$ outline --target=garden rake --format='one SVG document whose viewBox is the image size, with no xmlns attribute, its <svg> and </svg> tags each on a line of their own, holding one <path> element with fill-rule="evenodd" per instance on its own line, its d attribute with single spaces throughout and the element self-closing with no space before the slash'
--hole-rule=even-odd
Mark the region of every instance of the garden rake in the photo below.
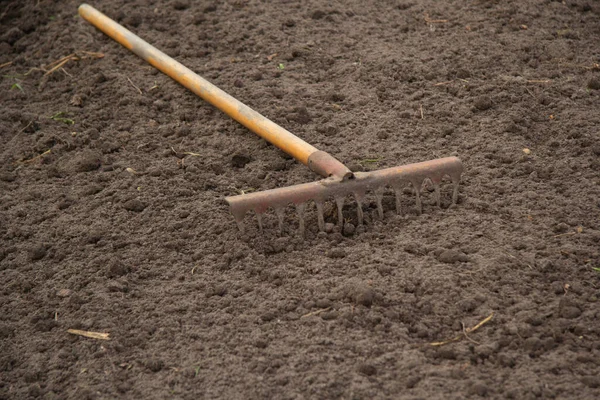
<svg viewBox="0 0 600 400">
<path fill-rule="evenodd" d="M 263 229 L 262 216 L 270 208 L 274 209 L 279 221 L 279 229 L 283 229 L 285 210 L 290 204 L 295 206 L 300 220 L 299 229 L 303 236 L 305 228 L 304 215 L 307 203 L 314 202 L 317 210 L 319 231 L 325 231 L 324 203 L 332 198 L 337 205 L 338 224 L 343 225 L 342 209 L 347 196 L 353 196 L 357 203 L 357 224 L 362 226 L 364 217 L 362 207 L 367 192 L 374 192 L 379 218 L 383 218 L 383 195 L 389 187 L 396 195 L 396 212 L 401 212 L 401 193 L 406 186 L 412 185 L 416 194 L 417 213 L 422 209 L 420 194 L 424 181 L 429 180 L 433 184 L 436 203 L 440 206 L 440 184 L 445 176 L 449 177 L 453 185 L 452 203 L 456 203 L 458 195 L 458 186 L 463 169 L 461 161 L 455 156 L 368 172 L 353 172 L 331 155 L 312 146 L 213 85 L 189 69 L 149 44 L 128 30 L 87 4 L 82 4 L 79 8 L 80 15 L 107 35 L 170 77 L 272 144 L 284 151 L 324 178 L 320 181 L 258 192 L 225 197 L 240 230 L 244 230 L 243 220 L 248 211 L 256 212 L 260 231 Z"/>
</svg>

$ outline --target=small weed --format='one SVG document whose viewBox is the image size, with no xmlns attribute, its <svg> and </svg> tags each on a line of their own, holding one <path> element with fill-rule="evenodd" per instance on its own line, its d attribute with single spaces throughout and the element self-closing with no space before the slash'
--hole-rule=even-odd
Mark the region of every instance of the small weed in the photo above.
<svg viewBox="0 0 600 400">
<path fill-rule="evenodd" d="M 10 90 L 17 89 L 23 92 L 24 92 L 24 91 L 22 87 L 19 83 L 15 83 L 12 85 Z"/>
<path fill-rule="evenodd" d="M 600 268 L 598 267 L 592 267 L 593 270 L 599 273 L 600 273 Z"/>
<path fill-rule="evenodd" d="M 381 157 L 377 157 L 379 158 L 365 159 L 361 160 L 360 162 L 361 164 L 366 163 L 378 163 L 380 162 L 385 158 Z"/>
<path fill-rule="evenodd" d="M 71 125 L 75 124 L 75 122 L 73 119 L 62 117 L 62 116 L 66 114 L 63 112 L 59 112 L 54 115 L 48 118 L 55 120 L 54 121 L 62 122 L 66 124 Z"/>
<path fill-rule="evenodd" d="M 200 370 L 200 366 L 196 366 L 194 369 L 195 373 L 195 377 L 197 377 L 199 374 Z"/>
<path fill-rule="evenodd" d="M 278 69 L 283 70 L 285 67 L 283 63 L 279 63 L 277 67 Z"/>
</svg>

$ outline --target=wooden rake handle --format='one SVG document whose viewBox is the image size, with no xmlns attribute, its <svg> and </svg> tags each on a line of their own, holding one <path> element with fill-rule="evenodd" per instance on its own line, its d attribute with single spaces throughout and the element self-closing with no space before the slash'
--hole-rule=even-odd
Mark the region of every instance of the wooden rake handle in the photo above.
<svg viewBox="0 0 600 400">
<path fill-rule="evenodd" d="M 110 37 L 206 101 L 219 109 L 258 135 L 309 167 L 313 171 L 325 177 L 333 176 L 344 180 L 354 176 L 350 170 L 328 153 L 319 150 L 260 114 L 201 77 L 183 65 L 151 45 L 119 24 L 89 5 L 83 3 L 78 9 L 80 16 Z"/>
</svg>

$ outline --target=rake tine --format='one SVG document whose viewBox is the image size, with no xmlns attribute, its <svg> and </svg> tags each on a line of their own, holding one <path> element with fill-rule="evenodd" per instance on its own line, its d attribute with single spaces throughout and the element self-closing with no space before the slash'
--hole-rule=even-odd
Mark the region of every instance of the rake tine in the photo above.
<svg viewBox="0 0 600 400">
<path fill-rule="evenodd" d="M 436 183 L 434 184 L 435 196 L 436 204 L 438 208 L 441 208 L 441 200 L 440 185 Z"/>
<path fill-rule="evenodd" d="M 344 197 L 336 197 L 335 200 L 337 206 L 338 216 L 338 225 L 341 227 L 343 227 L 343 215 L 342 210 L 344 202 Z"/>
<path fill-rule="evenodd" d="M 354 193 L 355 200 L 357 204 L 357 212 L 358 226 L 363 225 L 363 221 L 364 215 L 362 208 L 362 201 L 364 197 L 363 194 L 359 193 Z"/>
<path fill-rule="evenodd" d="M 401 215 L 401 192 L 402 192 L 400 188 L 394 188 L 395 199 L 396 207 L 396 213 L 397 215 Z"/>
<path fill-rule="evenodd" d="M 322 232 L 325 230 L 325 226 L 323 208 L 323 203 L 317 200 L 316 204 L 318 217 L 318 223 L 319 231 Z"/>
<path fill-rule="evenodd" d="M 417 214 L 420 215 L 422 214 L 422 204 L 420 194 L 421 186 L 422 184 L 417 185 L 419 186 L 412 185 L 415 186 L 416 202 L 416 206 Z"/>
<path fill-rule="evenodd" d="M 376 190 L 375 192 L 377 207 L 379 219 L 383 219 L 383 209 L 382 202 L 384 193 L 384 189 L 385 188 L 381 187 L 377 189 Z"/>
<path fill-rule="evenodd" d="M 278 207 L 278 208 L 275 209 L 277 217 L 278 217 L 279 229 L 280 234 L 283 234 L 283 230 L 284 216 L 285 216 L 283 208 Z"/>
<path fill-rule="evenodd" d="M 257 213 L 257 218 L 259 229 L 259 231 L 262 235 L 263 231 L 262 215 L 261 213 Z"/>
<path fill-rule="evenodd" d="M 453 180 L 453 188 L 452 203 L 455 204 L 456 204 L 458 199 L 459 181 L 454 179 Z"/>
<path fill-rule="evenodd" d="M 301 237 L 304 237 L 305 231 L 305 225 L 304 214 L 306 206 L 306 204 L 305 203 L 301 203 L 296 205 L 296 208 L 299 219 L 299 233 Z"/>
</svg>

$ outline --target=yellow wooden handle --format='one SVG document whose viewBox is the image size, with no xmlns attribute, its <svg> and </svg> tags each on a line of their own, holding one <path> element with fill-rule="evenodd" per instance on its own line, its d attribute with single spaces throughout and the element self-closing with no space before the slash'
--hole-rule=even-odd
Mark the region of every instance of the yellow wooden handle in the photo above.
<svg viewBox="0 0 600 400">
<path fill-rule="evenodd" d="M 183 65 L 157 49 L 91 6 L 83 3 L 78 9 L 81 16 L 104 33 L 158 69 L 231 117 L 252 131 L 304 164 L 309 166 L 309 157 L 319 150 L 268 119 L 204 79 Z"/>
</svg>

